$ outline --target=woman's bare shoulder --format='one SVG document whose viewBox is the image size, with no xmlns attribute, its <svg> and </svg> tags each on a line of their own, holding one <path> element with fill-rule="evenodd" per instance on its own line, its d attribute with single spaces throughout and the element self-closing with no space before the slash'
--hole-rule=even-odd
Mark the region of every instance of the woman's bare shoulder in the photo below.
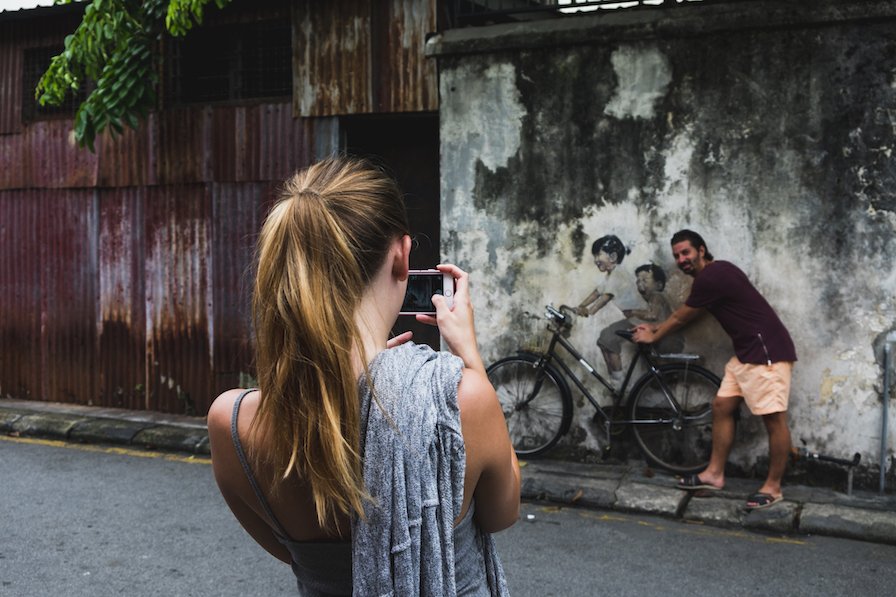
<svg viewBox="0 0 896 597">
<path fill-rule="evenodd" d="M 458 388 L 458 404 L 462 414 L 466 411 L 470 415 L 482 414 L 489 409 L 491 405 L 489 400 L 495 393 L 494 389 L 485 374 L 475 369 L 468 368 L 464 368 L 462 374 L 460 384 Z"/>
<path fill-rule="evenodd" d="M 207 417 L 207 421 L 210 434 L 213 430 L 218 430 L 222 428 L 229 430 L 235 402 L 239 396 L 248 390 L 240 388 L 235 388 L 224 392 L 215 398 L 209 409 Z"/>
</svg>

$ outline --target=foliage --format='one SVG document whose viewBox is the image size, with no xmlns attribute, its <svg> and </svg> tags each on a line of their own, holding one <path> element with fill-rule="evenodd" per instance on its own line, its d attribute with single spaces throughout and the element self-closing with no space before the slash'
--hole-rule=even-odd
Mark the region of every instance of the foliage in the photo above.
<svg viewBox="0 0 896 597">
<path fill-rule="evenodd" d="M 81 146 L 87 145 L 94 152 L 94 140 L 97 134 L 108 128 L 114 133 L 121 133 L 125 125 L 135 129 L 155 105 L 160 59 L 156 52 L 157 44 L 165 30 L 176 36 L 183 36 L 196 24 L 202 24 L 205 6 L 212 0 L 91 0 L 86 7 L 82 21 L 74 32 L 66 37 L 63 52 L 54 58 L 35 89 L 35 96 L 42 105 L 59 105 L 68 94 L 78 90 L 84 80 L 95 83 L 90 93 L 77 110 L 74 121 L 74 134 Z M 233 0 L 213 0 L 216 7 L 222 8 Z M 73 0 L 56 0 L 56 4 L 69 4 Z"/>
</svg>

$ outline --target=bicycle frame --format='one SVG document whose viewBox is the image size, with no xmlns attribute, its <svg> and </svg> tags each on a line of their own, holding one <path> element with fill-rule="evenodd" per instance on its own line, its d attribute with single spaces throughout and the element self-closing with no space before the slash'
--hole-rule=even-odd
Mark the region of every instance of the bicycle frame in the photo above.
<svg viewBox="0 0 896 597">
<path fill-rule="evenodd" d="M 687 419 L 679 403 L 668 387 L 660 374 L 656 364 L 644 348 L 639 345 L 635 356 L 630 363 L 621 387 L 617 390 L 601 375 L 595 369 L 567 339 L 563 337 L 561 329 L 556 322 L 552 322 L 551 327 L 553 335 L 548 348 L 544 353 L 538 355 L 539 359 L 537 366 L 542 367 L 553 362 L 560 368 L 567 378 L 572 380 L 574 384 L 602 418 L 604 422 L 603 426 L 609 441 L 612 426 L 663 424 L 681 424 L 681 419 Z M 665 398 L 678 416 L 676 420 L 662 419 L 613 419 L 595 399 L 581 380 L 564 361 L 557 356 L 555 351 L 558 344 L 562 347 L 600 383 L 610 392 L 614 407 L 620 406 L 638 362 L 642 359 L 647 363 L 647 373 L 657 380 Z"/>
</svg>

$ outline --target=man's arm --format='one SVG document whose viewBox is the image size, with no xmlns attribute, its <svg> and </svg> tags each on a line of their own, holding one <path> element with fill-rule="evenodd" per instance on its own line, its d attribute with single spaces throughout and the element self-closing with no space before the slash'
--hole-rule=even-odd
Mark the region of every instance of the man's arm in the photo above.
<svg viewBox="0 0 896 597">
<path fill-rule="evenodd" d="M 636 327 L 633 338 L 637 342 L 650 344 L 658 341 L 670 333 L 680 328 L 700 315 L 705 310 L 701 308 L 694 308 L 687 305 L 683 304 L 664 321 L 657 325 L 642 324 Z"/>
</svg>

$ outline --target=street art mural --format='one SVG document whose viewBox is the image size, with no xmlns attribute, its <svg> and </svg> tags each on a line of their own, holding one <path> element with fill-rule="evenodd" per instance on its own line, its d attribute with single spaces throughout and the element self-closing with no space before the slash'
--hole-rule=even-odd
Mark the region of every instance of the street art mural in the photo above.
<svg viewBox="0 0 896 597">
<path fill-rule="evenodd" d="M 658 323 L 666 319 L 672 312 L 668 301 L 663 292 L 666 282 L 666 274 L 664 268 L 652 263 L 642 264 L 635 269 L 634 276 L 629 277 L 626 271 L 619 267 L 630 252 L 616 235 L 600 236 L 591 246 L 591 252 L 595 266 L 602 275 L 595 288 L 575 309 L 576 314 L 582 317 L 590 317 L 612 302 L 621 310 L 624 317 L 602 328 L 596 343 L 602 354 L 611 381 L 619 388 L 624 378 L 623 366 L 621 358 L 623 339 L 615 332 L 629 330 L 641 323 Z M 677 334 L 664 339 L 657 347 L 660 352 L 668 353 L 680 351 L 683 345 L 682 337 Z M 632 288 L 636 289 L 646 306 L 634 306 Z"/>
<path fill-rule="evenodd" d="M 745 9 L 707 7 L 707 19 L 636 26 L 595 17 L 555 31 L 543 24 L 524 35 L 509 27 L 472 43 L 468 35 L 430 41 L 440 72 L 442 255 L 471 270 L 483 356 L 489 362 L 508 355 L 544 333 L 543 306 L 549 303 L 578 305 L 589 315 L 572 326 L 570 339 L 593 364 L 603 352 L 610 370 L 615 367 L 615 346 L 595 343 L 602 331 L 635 315 L 647 300 L 616 295 L 610 287 L 632 288 L 636 275 L 629 264 L 656 264 L 666 275 L 661 293 L 673 311 L 686 299 L 692 281 L 673 265 L 668 238 L 682 227 L 700 230 L 719 258 L 736 262 L 774 304 L 803 356 L 793 373 L 791 404 L 793 442 L 833 455 L 860 453 L 873 472 L 880 465 L 896 483 L 896 407 L 882 415 L 882 343 L 896 328 L 896 174 L 891 157 L 896 148 L 896 54 L 893 50 L 893 18 L 860 21 L 844 18 L 839 10 L 792 13 L 776 27 Z M 683 351 L 702 355 L 707 368 L 719 374 L 732 351 L 729 339 L 709 316 L 682 329 Z M 748 469 L 761 464 L 768 447 L 760 424 L 748 416 L 740 425 L 731 464 Z M 577 409 L 571 432 L 561 446 L 601 449 L 585 409 Z M 594 264 L 591 245 L 610 234 L 621 240 L 615 263 Z M 859 12 L 877 3 L 848 2 Z M 633 347 L 621 344 L 622 363 Z M 669 26 L 656 37 L 644 32 Z"/>
</svg>

